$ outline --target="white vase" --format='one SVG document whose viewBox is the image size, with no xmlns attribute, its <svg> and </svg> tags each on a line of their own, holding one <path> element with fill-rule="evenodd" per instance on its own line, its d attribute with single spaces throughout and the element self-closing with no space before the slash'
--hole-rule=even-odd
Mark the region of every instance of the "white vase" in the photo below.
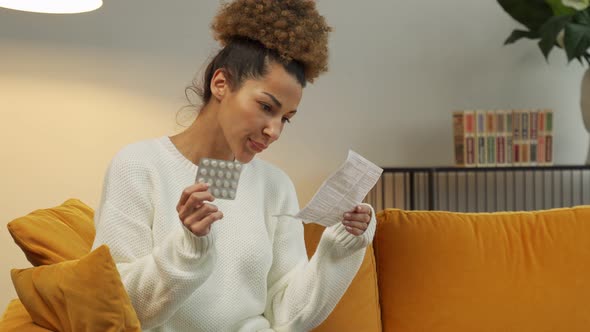
<svg viewBox="0 0 590 332">
<path fill-rule="evenodd" d="M 581 85 L 581 110 L 583 121 L 586 130 L 590 135 L 590 67 L 584 73 Z M 589 143 L 586 159 L 586 164 L 590 166 L 590 145 Z"/>
</svg>

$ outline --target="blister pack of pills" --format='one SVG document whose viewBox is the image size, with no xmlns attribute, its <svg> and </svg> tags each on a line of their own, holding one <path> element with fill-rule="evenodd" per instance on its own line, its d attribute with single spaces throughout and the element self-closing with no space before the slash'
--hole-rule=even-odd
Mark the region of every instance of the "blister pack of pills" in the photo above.
<svg viewBox="0 0 590 332">
<path fill-rule="evenodd" d="M 201 158 L 198 167 L 196 183 L 209 183 L 209 190 L 215 198 L 233 200 L 236 196 L 239 180 L 243 166 L 240 162 L 213 159 L 209 158 Z"/>
</svg>

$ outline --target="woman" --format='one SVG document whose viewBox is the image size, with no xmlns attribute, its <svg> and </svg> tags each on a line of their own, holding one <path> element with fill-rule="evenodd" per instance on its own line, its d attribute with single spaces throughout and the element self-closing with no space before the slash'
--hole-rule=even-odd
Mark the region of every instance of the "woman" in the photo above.
<svg viewBox="0 0 590 332">
<path fill-rule="evenodd" d="M 221 8 L 212 25 L 216 37 L 225 46 L 210 63 L 204 75 L 202 95 L 203 105 L 192 125 L 178 135 L 142 141 L 127 146 L 114 157 L 105 176 L 102 199 L 95 216 L 97 232 L 93 248 L 107 243 L 116 262 L 123 282 L 144 329 L 160 331 L 307 331 L 320 324 L 336 305 L 358 270 L 376 227 L 371 206 L 362 204 L 343 216 L 341 223 L 325 229 L 315 255 L 308 262 L 301 221 L 275 216 L 298 213 L 299 207 L 294 187 L 286 173 L 254 156 L 278 140 L 284 127 L 296 114 L 304 86 L 326 70 L 328 27 L 311 0 L 237 0 Z M 214 199 L 205 183 L 195 183 L 199 160 L 203 157 L 244 162 L 235 200 Z"/>
</svg>

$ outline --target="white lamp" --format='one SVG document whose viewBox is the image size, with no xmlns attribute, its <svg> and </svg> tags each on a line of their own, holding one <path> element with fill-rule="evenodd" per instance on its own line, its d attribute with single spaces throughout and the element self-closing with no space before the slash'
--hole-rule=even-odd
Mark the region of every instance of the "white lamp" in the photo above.
<svg viewBox="0 0 590 332">
<path fill-rule="evenodd" d="M 104 2 L 101 0 L 0 0 L 0 7 L 23 11 L 42 13 L 61 14 L 69 14 L 87 12 L 92 11 L 101 7 Z"/>
</svg>

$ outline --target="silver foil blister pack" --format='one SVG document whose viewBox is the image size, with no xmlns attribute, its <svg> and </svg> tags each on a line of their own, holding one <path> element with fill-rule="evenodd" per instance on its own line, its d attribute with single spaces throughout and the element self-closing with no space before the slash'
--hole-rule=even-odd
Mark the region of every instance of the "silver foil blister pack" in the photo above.
<svg viewBox="0 0 590 332">
<path fill-rule="evenodd" d="M 236 196 L 240 176 L 243 168 L 243 164 L 237 161 L 230 161 L 207 158 L 202 158 L 199 163 L 196 180 L 197 183 L 209 183 L 209 190 L 215 198 L 233 200 Z"/>
</svg>

